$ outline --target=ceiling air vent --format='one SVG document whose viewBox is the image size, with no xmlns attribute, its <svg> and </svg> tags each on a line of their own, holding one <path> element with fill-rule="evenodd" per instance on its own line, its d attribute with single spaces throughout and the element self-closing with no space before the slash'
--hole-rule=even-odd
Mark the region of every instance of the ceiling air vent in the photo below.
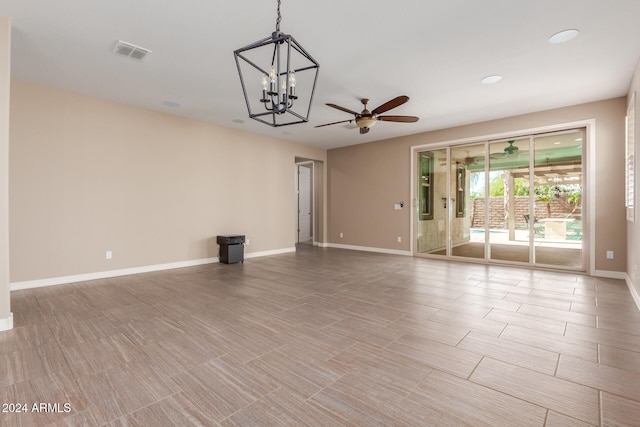
<svg viewBox="0 0 640 427">
<path fill-rule="evenodd" d="M 143 60 L 148 53 L 151 53 L 151 50 L 147 49 L 125 42 L 118 40 L 116 44 L 113 49 L 113 53 L 131 58 L 139 61 Z"/>
</svg>

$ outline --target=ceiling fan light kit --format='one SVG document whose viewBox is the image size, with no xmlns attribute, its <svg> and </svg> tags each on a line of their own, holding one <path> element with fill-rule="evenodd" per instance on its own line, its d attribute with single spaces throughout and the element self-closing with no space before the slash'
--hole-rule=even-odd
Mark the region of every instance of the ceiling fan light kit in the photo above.
<svg viewBox="0 0 640 427">
<path fill-rule="evenodd" d="M 362 117 L 356 119 L 356 125 L 360 128 L 369 128 L 375 125 L 376 121 L 374 118 L 370 117 Z"/>
<path fill-rule="evenodd" d="M 367 110 L 367 104 L 369 100 L 367 99 L 362 99 L 361 101 L 364 106 L 364 110 L 355 118 L 356 124 L 359 128 L 369 128 L 375 125 L 376 121 L 375 117 Z"/>
<path fill-rule="evenodd" d="M 308 122 L 319 70 L 319 63 L 291 36 L 280 31 L 281 16 L 280 11 L 281 0 L 278 0 L 276 29 L 270 36 L 233 51 L 248 111 L 249 117 L 265 124 L 276 127 Z"/>
<path fill-rule="evenodd" d="M 364 109 L 359 113 L 332 103 L 327 103 L 326 105 L 350 114 L 354 115 L 353 119 L 346 120 L 319 125 L 314 127 L 322 127 L 337 124 L 351 122 L 355 122 L 358 127 L 361 134 L 365 134 L 379 121 L 383 121 L 407 123 L 417 122 L 420 118 L 413 116 L 380 116 L 380 114 L 390 110 L 408 102 L 409 97 L 403 95 L 395 98 L 370 111 L 367 109 L 368 99 L 361 99 Z"/>
</svg>

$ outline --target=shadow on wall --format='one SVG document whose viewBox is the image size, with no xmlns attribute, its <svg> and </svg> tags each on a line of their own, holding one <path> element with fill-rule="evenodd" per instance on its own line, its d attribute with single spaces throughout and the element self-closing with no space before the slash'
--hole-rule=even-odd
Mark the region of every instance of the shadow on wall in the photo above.
<svg viewBox="0 0 640 427">
<path fill-rule="evenodd" d="M 219 246 L 217 242 L 217 237 L 215 236 L 209 237 L 211 238 L 206 239 L 206 256 L 209 258 L 217 258 L 219 255 Z"/>
</svg>

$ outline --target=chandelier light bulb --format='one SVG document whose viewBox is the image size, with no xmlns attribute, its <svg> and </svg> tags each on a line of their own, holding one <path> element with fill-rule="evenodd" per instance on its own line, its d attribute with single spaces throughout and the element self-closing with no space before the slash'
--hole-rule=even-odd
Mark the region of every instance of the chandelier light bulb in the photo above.
<svg viewBox="0 0 640 427">
<path fill-rule="evenodd" d="M 287 102 L 287 97 L 286 99 L 287 91 L 287 83 L 286 79 L 283 79 L 282 82 L 280 94 L 282 99 L 282 104 L 286 104 Z"/>
<path fill-rule="evenodd" d="M 275 92 L 277 87 L 276 78 L 277 74 L 275 69 L 272 65 L 269 75 L 270 85 L 270 92 Z"/>
<path fill-rule="evenodd" d="M 296 79 L 294 70 L 289 73 L 289 95 L 291 99 L 297 99 L 297 97 L 295 93 Z"/>
<path fill-rule="evenodd" d="M 268 81 L 268 77 L 265 73 L 262 78 L 262 97 L 261 102 L 267 102 L 267 89 Z"/>
</svg>

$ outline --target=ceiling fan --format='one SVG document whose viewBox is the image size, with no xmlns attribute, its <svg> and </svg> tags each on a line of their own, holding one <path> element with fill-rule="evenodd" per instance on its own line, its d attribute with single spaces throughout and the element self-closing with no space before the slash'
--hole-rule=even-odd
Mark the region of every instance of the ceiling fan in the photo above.
<svg viewBox="0 0 640 427">
<path fill-rule="evenodd" d="M 404 116 L 392 115 L 382 116 L 378 115 L 404 104 L 409 100 L 409 96 L 399 96 L 391 100 L 370 111 L 367 108 L 368 99 L 361 99 L 364 109 L 359 113 L 332 103 L 327 103 L 326 105 L 354 115 L 353 119 L 346 120 L 319 125 L 314 127 L 322 127 L 337 124 L 351 122 L 355 121 L 360 130 L 360 134 L 364 134 L 368 133 L 370 129 L 378 121 L 402 122 L 407 123 L 416 122 L 420 118 L 413 116 Z"/>
<path fill-rule="evenodd" d="M 457 163 L 461 163 L 467 166 L 476 165 L 479 161 L 477 156 L 471 156 L 470 154 L 470 150 L 466 150 L 466 157 L 462 158 L 458 157 L 459 158 L 453 158 L 451 159 Z M 446 157 L 442 157 L 444 158 L 439 158 L 439 159 L 441 166 L 447 165 L 446 164 Z"/>
<path fill-rule="evenodd" d="M 503 153 L 495 153 L 491 155 L 491 159 L 510 158 L 517 157 L 519 148 L 518 147 L 513 145 L 515 141 L 516 140 L 509 140 L 507 146 L 503 149 Z"/>
</svg>

